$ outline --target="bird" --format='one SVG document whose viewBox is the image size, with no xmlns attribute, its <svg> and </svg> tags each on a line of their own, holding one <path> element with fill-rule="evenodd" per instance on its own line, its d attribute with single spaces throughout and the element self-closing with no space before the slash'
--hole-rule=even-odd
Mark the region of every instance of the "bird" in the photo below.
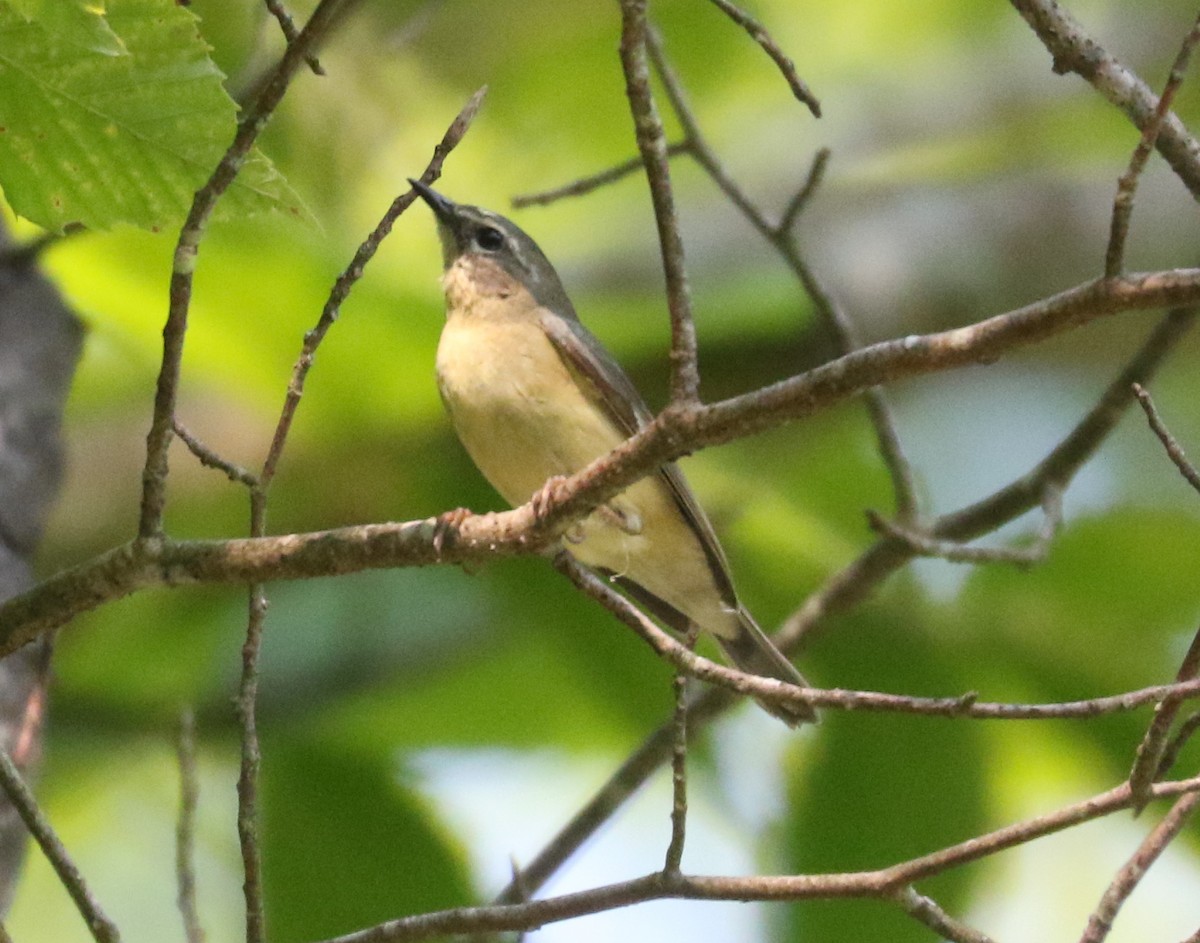
<svg viewBox="0 0 1200 943">
<path fill-rule="evenodd" d="M 453 427 L 478 470 L 512 506 L 543 500 L 549 487 L 607 454 L 651 421 L 652 414 L 622 368 L 580 320 L 554 267 L 533 239 L 507 218 L 480 207 L 454 202 L 420 181 L 409 182 L 435 215 L 442 249 L 446 318 L 436 354 L 436 382 Z M 798 670 L 771 642 L 736 596 L 727 559 L 708 519 L 676 464 L 669 462 L 603 504 L 563 534 L 563 546 L 579 563 L 606 576 L 667 627 L 685 636 L 696 628 L 713 636 L 728 659 L 741 671 L 808 687 Z M 792 727 L 818 720 L 815 708 L 803 702 L 758 702 L 766 710 Z"/>
</svg>

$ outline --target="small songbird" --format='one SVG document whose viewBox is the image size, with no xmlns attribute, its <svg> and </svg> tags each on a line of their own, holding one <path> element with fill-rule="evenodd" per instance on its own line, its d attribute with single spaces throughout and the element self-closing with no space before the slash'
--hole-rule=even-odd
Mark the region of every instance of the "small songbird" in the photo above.
<svg viewBox="0 0 1200 943">
<path fill-rule="evenodd" d="M 625 373 L 578 318 L 556 272 L 534 241 L 512 222 L 485 209 L 455 203 L 415 179 L 410 182 L 436 215 L 445 264 L 443 279 L 448 317 L 437 350 L 436 371 L 441 395 L 460 440 L 481 472 L 514 507 L 543 494 L 549 480 L 576 473 L 626 440 L 651 420 L 651 414 Z M 667 464 L 602 505 L 564 534 L 565 547 L 578 562 L 606 574 L 670 628 L 684 634 L 694 626 L 713 635 L 731 661 L 745 672 L 808 686 L 794 666 L 775 648 L 736 597 L 725 557 L 707 518 L 675 464 Z M 816 713 L 808 704 L 764 704 L 764 708 L 790 725 L 816 720 Z"/>
</svg>

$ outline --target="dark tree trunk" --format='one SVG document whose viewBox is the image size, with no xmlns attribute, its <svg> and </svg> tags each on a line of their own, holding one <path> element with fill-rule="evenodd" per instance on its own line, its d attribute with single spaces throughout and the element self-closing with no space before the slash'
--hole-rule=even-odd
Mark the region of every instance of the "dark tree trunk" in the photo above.
<svg viewBox="0 0 1200 943">
<path fill-rule="evenodd" d="M 7 232 L 0 230 L 0 601 L 20 592 L 32 585 L 32 559 L 60 480 L 63 460 L 60 433 L 63 409 L 82 341 L 82 327 L 49 283 L 37 272 L 35 254 L 13 251 Z M 0 743 L 27 777 L 33 774 L 39 756 L 52 642 L 47 637 L 0 661 Z M 12 899 L 27 838 L 25 828 L 6 799 L 0 796 L 0 915 L 6 912 Z"/>
</svg>

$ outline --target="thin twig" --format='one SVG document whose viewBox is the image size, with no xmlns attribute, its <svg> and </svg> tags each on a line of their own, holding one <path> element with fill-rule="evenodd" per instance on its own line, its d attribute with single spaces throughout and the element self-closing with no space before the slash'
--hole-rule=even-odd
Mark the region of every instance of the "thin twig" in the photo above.
<svg viewBox="0 0 1200 943">
<path fill-rule="evenodd" d="M 822 147 L 815 153 L 804 183 L 789 202 L 774 229 L 777 235 L 782 238 L 790 234 L 822 182 L 832 152 L 828 147 Z"/>
<path fill-rule="evenodd" d="M 666 137 L 651 88 L 647 51 L 649 36 L 646 0 L 621 0 L 622 22 L 620 53 L 636 138 L 650 190 L 659 238 L 672 331 L 671 362 L 671 407 L 677 410 L 699 402 L 699 375 L 697 359 L 697 342 L 682 242 L 672 191 Z"/>
<path fill-rule="evenodd" d="M 1168 456 L 1183 476 L 1196 490 L 1200 492 L 1200 473 L 1188 459 L 1182 448 L 1164 423 L 1148 391 L 1139 384 L 1134 384 L 1134 392 L 1146 415 L 1151 428 L 1165 448 Z"/>
<path fill-rule="evenodd" d="M 782 50 L 773 38 L 761 24 L 750 15 L 727 0 L 709 0 L 749 34 L 776 64 L 785 78 L 795 97 L 807 107 L 815 118 L 821 118 L 821 107 L 819 101 L 799 76 L 796 71 L 794 63 Z"/>
<path fill-rule="evenodd" d="M 990 563 L 1009 563 L 1024 567 L 1043 561 L 1062 523 L 1063 486 L 1059 483 L 1047 480 L 1042 501 L 1043 519 L 1034 538 L 1026 547 L 980 547 L 949 540 L 941 540 L 923 531 L 888 520 L 872 509 L 866 512 L 870 526 L 877 532 L 904 542 L 919 556 L 940 558 L 949 562 L 973 564 Z"/>
<path fill-rule="evenodd" d="M 1194 325 L 1197 316 L 1193 309 L 1177 308 L 1160 320 L 1139 349 L 1105 390 L 1092 410 L 1029 472 L 991 495 L 958 511 L 942 515 L 929 530 L 939 538 L 966 541 L 992 530 L 1036 506 L 1041 500 L 1046 484 L 1053 481 L 1061 482 L 1065 488 L 1085 462 L 1090 459 L 1099 445 L 1125 414 L 1132 401 L 1131 391 L 1135 383 L 1146 383 L 1154 375 L 1166 356 Z"/>
<path fill-rule="evenodd" d="M 989 936 L 966 925 L 950 916 L 932 899 L 919 893 L 909 884 L 892 897 L 909 915 L 935 932 L 941 939 L 959 943 L 995 943 Z"/>
<path fill-rule="evenodd" d="M 673 687 L 675 703 L 673 721 L 674 732 L 672 756 L 672 776 L 673 798 L 671 816 L 671 836 L 664 863 L 664 875 L 674 875 L 680 873 L 686 835 L 687 805 L 687 720 L 688 708 L 687 685 L 688 675 L 683 671 L 677 669 L 673 681 Z M 684 642 L 685 647 L 690 651 L 694 649 L 698 636 L 698 628 L 692 625 Z"/>
<path fill-rule="evenodd" d="M 572 581 L 576 588 L 602 605 L 635 631 L 657 654 L 687 676 L 724 685 L 739 693 L 774 702 L 796 701 L 807 706 L 812 690 L 719 665 L 696 654 L 686 645 L 678 641 L 661 628 L 607 582 L 576 561 L 568 553 L 559 553 L 554 560 L 555 567 Z M 673 745 L 677 740 L 674 719 L 671 723 Z"/>
<path fill-rule="evenodd" d="M 173 423 L 173 431 L 199 461 L 203 465 L 223 472 L 230 481 L 252 487 L 258 485 L 258 478 L 252 473 L 240 466 L 226 460 L 192 434 L 177 418 Z"/>
<path fill-rule="evenodd" d="M 299 34 L 290 15 L 280 0 L 265 0 L 266 7 L 278 22 L 286 40 L 289 44 L 295 41 Z M 314 74 L 324 76 L 326 73 L 316 56 L 312 54 L 305 55 L 305 61 Z"/>
<path fill-rule="evenodd" d="M 1178 758 L 1178 754 L 1200 727 L 1200 711 L 1192 714 L 1183 721 L 1175 734 L 1167 744 L 1160 760 L 1158 773 L 1154 776 L 1155 781 L 1165 778 L 1166 772 L 1173 768 Z"/>
<path fill-rule="evenodd" d="M 264 943 L 265 927 L 263 900 L 261 846 L 259 837 L 258 790 L 261 755 L 257 729 L 257 714 L 258 667 L 266 611 L 268 603 L 262 584 L 254 584 L 249 589 L 247 631 L 242 650 L 242 669 L 236 706 L 242 733 L 241 760 L 237 791 L 238 797 L 237 825 L 243 869 L 243 884 L 247 943 Z"/>
<path fill-rule="evenodd" d="M 242 672 L 236 709 L 242 726 L 242 752 L 238 791 L 238 830 L 243 862 L 247 936 L 248 943 L 261 943 L 265 936 L 258 815 L 258 782 L 261 759 L 256 717 L 259 661 L 268 602 L 263 584 L 255 579 L 249 589 L 247 630 L 242 652 Z M 303 391 L 306 376 L 314 361 L 316 350 L 339 314 L 341 305 L 393 226 L 396 219 L 417 197 L 411 189 L 393 202 L 370 235 L 362 242 L 348 267 L 336 279 L 316 325 L 306 333 L 300 356 L 296 362 L 287 395 L 261 470 L 251 487 L 251 539 L 263 539 L 266 533 L 267 493 L 278 467 Z M 478 90 L 458 114 L 437 146 L 422 179 L 435 180 L 446 157 L 461 140 L 482 103 L 485 87 Z"/>
<path fill-rule="evenodd" d="M 1128 167 L 1119 180 L 1111 217 L 1110 234 L 1105 257 L 1105 277 L 1114 277 L 1122 271 L 1125 248 L 1138 182 L 1152 152 L 1174 98 L 1185 76 L 1191 54 L 1200 37 L 1200 15 L 1184 39 L 1153 113 L 1142 128 L 1142 135 L 1130 159 Z"/>
<path fill-rule="evenodd" d="M 195 853 L 195 825 L 199 788 L 196 764 L 195 723 L 193 710 L 187 708 L 181 712 L 177 746 L 177 754 L 180 776 L 180 798 L 179 815 L 176 828 L 176 854 L 177 900 L 188 943 L 203 943 L 205 936 L 199 917 L 196 894 Z"/>
<path fill-rule="evenodd" d="M 242 862 L 246 928 L 246 943 L 264 943 L 266 937 L 262 874 L 262 855 L 259 827 L 258 792 L 261 763 L 261 750 L 257 725 L 257 700 L 261 651 L 266 615 L 269 603 L 263 582 L 252 582 L 248 588 L 246 633 L 242 648 L 242 665 L 235 707 L 241 727 L 241 751 L 239 777 L 237 787 L 238 802 L 237 825 Z M 272 455 L 268 455 L 257 485 L 250 490 L 250 531 L 252 537 L 262 537 L 266 531 L 266 517 Z"/>
<path fill-rule="evenodd" d="M 46 857 L 80 913 L 92 936 L 99 943 L 119 943 L 120 936 L 117 927 L 105 914 L 89 888 L 83 876 L 43 813 L 7 751 L 0 747 L 0 786 Z"/>
<path fill-rule="evenodd" d="M 1181 831 L 1200 802 L 1200 794 L 1192 793 L 1179 797 L 1162 821 L 1147 835 L 1135 853 L 1118 872 L 1102 897 L 1095 911 L 1091 914 L 1086 928 L 1080 939 L 1080 943 L 1101 943 L 1107 938 L 1119 910 L 1156 860 Z"/>
<path fill-rule="evenodd" d="M 1136 751 L 1133 766 L 1129 776 L 1130 787 L 1135 800 L 1134 810 L 1135 814 L 1141 811 L 1149 797 L 1149 786 L 1153 781 L 1166 775 L 1169 767 L 1164 768 L 1163 760 L 1168 744 L 1170 729 L 1183 703 L 1175 698 L 1166 698 L 1157 705 L 1151 722 Z M 1195 634 L 1176 674 L 1176 682 L 1183 682 L 1195 678 L 1200 671 L 1200 628 Z"/>
<path fill-rule="evenodd" d="M 605 581 L 564 553 L 558 554 L 553 564 L 585 594 L 594 599 L 633 629 L 654 651 L 678 670 L 702 681 L 712 683 L 743 695 L 775 702 L 795 702 L 842 710 L 899 713 L 941 717 L 1001 720 L 1041 720 L 1096 717 L 1102 714 L 1135 709 L 1168 697 L 1190 699 L 1200 697 L 1200 679 L 1154 686 L 1110 696 L 1046 704 L 1027 704 L 980 701 L 976 692 L 941 698 L 921 697 L 857 690 L 804 688 L 719 665 L 695 653 L 668 634 Z"/>
<path fill-rule="evenodd" d="M 597 189 L 618 181 L 643 169 L 644 163 L 640 157 L 634 157 L 620 164 L 588 177 L 584 177 L 560 187 L 548 190 L 515 196 L 510 200 L 514 210 L 531 206 L 546 206 L 565 198 L 585 195 Z M 687 152 L 688 146 L 686 142 L 676 142 L 668 145 L 666 151 L 669 158 Z"/>
</svg>

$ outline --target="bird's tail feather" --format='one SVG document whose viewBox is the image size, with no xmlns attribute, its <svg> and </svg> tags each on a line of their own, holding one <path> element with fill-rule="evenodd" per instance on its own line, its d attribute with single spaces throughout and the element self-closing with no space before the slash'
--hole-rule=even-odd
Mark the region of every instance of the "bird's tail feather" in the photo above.
<svg viewBox="0 0 1200 943">
<path fill-rule="evenodd" d="M 805 687 L 809 684 L 791 662 L 777 649 L 745 610 L 740 610 L 739 632 L 735 638 L 718 637 L 717 640 L 728 659 L 741 671 Z M 803 723 L 815 723 L 819 719 L 816 710 L 810 705 L 795 702 L 789 703 L 758 701 L 765 710 L 793 727 Z"/>
</svg>

